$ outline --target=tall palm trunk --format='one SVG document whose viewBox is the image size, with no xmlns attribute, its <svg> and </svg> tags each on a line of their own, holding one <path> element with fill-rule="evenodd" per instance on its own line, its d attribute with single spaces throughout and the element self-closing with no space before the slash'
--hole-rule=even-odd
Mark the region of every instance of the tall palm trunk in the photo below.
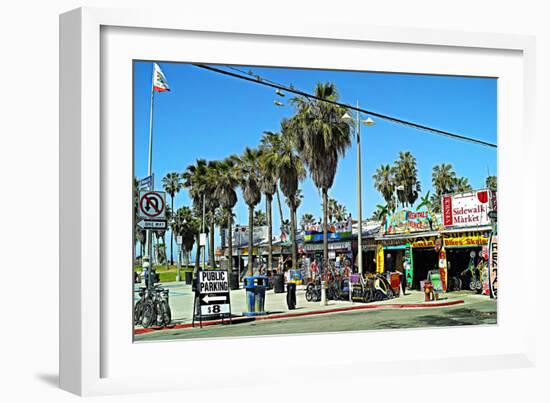
<svg viewBox="0 0 550 403">
<path fill-rule="evenodd" d="M 291 247 L 292 249 L 292 268 L 295 269 L 297 268 L 297 251 L 296 228 L 296 217 L 295 210 L 296 210 L 294 201 L 291 204 L 290 218 L 291 220 L 291 235 L 290 233 L 292 245 Z"/>
<path fill-rule="evenodd" d="M 249 206 L 249 218 L 248 233 L 249 237 L 248 242 L 248 260 L 247 264 L 248 268 L 249 276 L 253 276 L 253 222 L 254 206 Z"/>
<path fill-rule="evenodd" d="M 279 189 L 277 185 L 276 189 L 277 201 L 279 213 L 280 219 L 281 227 L 282 229 L 282 224 L 284 220 L 283 212 L 281 203 Z"/>
<path fill-rule="evenodd" d="M 328 212 L 328 193 L 327 189 L 323 188 L 322 190 L 323 208 L 323 271 L 325 270 L 328 264 L 328 228 L 327 224 Z"/>
<path fill-rule="evenodd" d="M 173 257 L 173 230 L 171 230 L 170 243 L 171 248 L 170 255 L 170 264 L 172 265 L 174 264 Z M 171 210 L 173 216 L 174 214 L 174 207 L 173 209 L 174 201 L 174 196 L 172 193 L 171 198 Z"/>
<path fill-rule="evenodd" d="M 268 261 L 267 270 L 271 270 L 273 266 L 272 265 L 272 252 L 273 254 L 272 245 L 272 195 L 266 195 L 266 210 L 268 229 Z"/>
<path fill-rule="evenodd" d="M 215 268 L 214 257 L 215 250 L 214 249 L 214 240 L 215 238 L 214 233 L 215 227 L 213 217 L 214 215 L 212 211 L 212 217 L 210 221 L 209 245 L 209 261 L 210 269 L 214 269 Z"/>
<path fill-rule="evenodd" d="M 197 273 L 200 269 L 201 248 L 200 243 L 200 233 L 197 233 L 195 237 L 196 237 L 196 246 L 195 265 L 194 273 Z"/>
<path fill-rule="evenodd" d="M 232 253 L 233 248 L 232 241 L 232 212 L 230 209 L 229 211 L 227 223 L 228 231 L 227 241 L 228 249 L 228 259 L 229 257 L 228 272 L 229 276 L 231 276 L 233 266 Z"/>
</svg>

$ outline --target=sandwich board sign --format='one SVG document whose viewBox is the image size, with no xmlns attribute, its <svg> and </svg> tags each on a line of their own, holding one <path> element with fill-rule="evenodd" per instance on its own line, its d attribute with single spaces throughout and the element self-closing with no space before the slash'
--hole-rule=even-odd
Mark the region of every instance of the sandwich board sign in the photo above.
<svg viewBox="0 0 550 403">
<path fill-rule="evenodd" d="M 223 317 L 227 316 L 231 319 L 230 293 L 228 272 L 225 270 L 199 270 L 195 294 L 195 307 L 194 312 L 197 312 L 202 326 L 202 317 L 214 315 Z"/>
</svg>

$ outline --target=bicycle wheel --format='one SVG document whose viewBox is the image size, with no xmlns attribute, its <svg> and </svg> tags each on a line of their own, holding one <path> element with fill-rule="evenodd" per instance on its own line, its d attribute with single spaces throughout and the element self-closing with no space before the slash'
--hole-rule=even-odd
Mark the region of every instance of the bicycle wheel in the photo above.
<svg viewBox="0 0 550 403">
<path fill-rule="evenodd" d="M 136 302 L 134 308 L 134 325 L 138 325 L 140 324 L 142 320 L 143 310 L 143 304 L 142 300 L 140 300 Z"/>
<path fill-rule="evenodd" d="M 151 327 L 154 321 L 156 316 L 154 306 L 152 302 L 148 301 L 143 306 L 142 320 L 141 323 L 144 328 L 148 328 Z"/>
<path fill-rule="evenodd" d="M 312 302 L 313 298 L 313 292 L 310 290 L 306 290 L 305 297 L 307 302 Z"/>
<path fill-rule="evenodd" d="M 169 305 L 167 301 L 161 301 L 160 306 L 160 313 L 161 319 L 163 323 L 161 323 L 165 326 L 169 325 L 171 321 L 171 310 Z"/>
<path fill-rule="evenodd" d="M 382 290 L 377 289 L 374 294 L 374 300 L 377 301 L 382 301 L 386 299 L 386 296 Z"/>
</svg>

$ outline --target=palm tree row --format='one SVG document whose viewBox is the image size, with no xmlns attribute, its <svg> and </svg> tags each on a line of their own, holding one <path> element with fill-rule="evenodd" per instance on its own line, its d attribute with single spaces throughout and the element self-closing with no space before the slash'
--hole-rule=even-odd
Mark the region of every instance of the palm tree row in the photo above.
<svg viewBox="0 0 550 403">
<path fill-rule="evenodd" d="M 381 165 L 376 171 L 373 177 L 375 189 L 379 191 L 386 203 L 388 212 L 395 212 L 397 205 L 400 202 L 402 207 L 412 206 L 418 198 L 421 190 L 421 184 L 418 178 L 418 173 L 416 165 L 416 158 L 408 151 L 401 151 L 398 158 L 393 165 Z"/>
<path fill-rule="evenodd" d="M 333 83 L 317 83 L 314 93 L 318 99 L 299 97 L 291 99 L 296 111 L 291 118 L 281 120 L 279 132 L 264 132 L 257 148 L 246 147 L 241 155 L 232 155 L 222 160 L 210 161 L 198 159 L 181 173 L 170 172 L 162 180 L 162 186 L 171 199 L 168 218 L 171 231 L 170 242 L 171 249 L 170 262 L 174 262 L 173 243 L 174 235 L 182 237 L 182 250 L 188 258 L 192 246 L 197 245 L 195 257 L 195 270 L 200 268 L 201 251 L 199 247 L 201 231 L 209 234 L 209 266 L 214 268 L 214 225 L 220 226 L 220 231 L 228 230 L 227 244 L 231 263 L 233 211 L 238 199 L 236 188 L 241 188 L 243 200 L 248 207 L 248 242 L 249 248 L 248 271 L 253 272 L 253 242 L 254 226 L 267 224 L 268 230 L 268 267 L 273 267 L 272 256 L 272 238 L 273 224 L 272 203 L 276 195 L 282 231 L 289 232 L 292 249 L 292 265 L 297 268 L 297 211 L 303 198 L 299 184 L 308 174 L 322 196 L 323 218 L 318 222 L 323 224 L 323 256 L 326 262 L 328 255 L 327 223 L 344 219 L 347 213 L 346 208 L 327 195 L 334 182 L 339 161 L 351 145 L 351 128 L 342 118 L 348 109 L 326 101 L 338 101 L 338 91 Z M 193 206 L 174 209 L 174 199 L 183 187 L 187 190 Z M 284 217 L 279 190 L 283 193 L 289 212 L 290 221 Z M 136 227 L 136 242 L 144 243 L 144 233 Z M 265 199 L 265 214 L 255 210 L 261 201 L 263 195 Z M 165 230 L 157 234 L 157 239 L 164 239 Z M 136 189 L 133 203 L 137 207 Z M 306 225 L 306 221 L 302 220 L 301 225 Z"/>
<path fill-rule="evenodd" d="M 416 166 L 416 159 L 409 151 L 401 151 L 398 158 L 393 165 L 388 164 L 382 165 L 378 168 L 373 176 L 375 189 L 379 191 L 386 204 L 385 206 L 377 205 L 377 210 L 373 213 L 373 217 L 394 213 L 400 203 L 402 208 L 412 206 L 420 196 L 421 187 Z M 457 176 L 451 164 L 443 163 L 432 167 L 432 185 L 434 192 L 430 198 L 430 210 L 440 213 L 440 202 L 442 195 L 450 193 L 458 193 L 471 191 L 472 187 L 467 178 Z M 496 177 L 487 177 L 487 187 L 495 186 Z M 429 192 L 422 200 L 421 206 L 427 206 L 427 202 L 424 198 L 429 196 Z"/>
</svg>

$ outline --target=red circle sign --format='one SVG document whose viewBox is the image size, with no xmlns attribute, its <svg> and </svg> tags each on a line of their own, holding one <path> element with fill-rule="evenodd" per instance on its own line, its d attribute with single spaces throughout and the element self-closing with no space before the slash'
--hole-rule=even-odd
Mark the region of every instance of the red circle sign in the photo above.
<svg viewBox="0 0 550 403">
<path fill-rule="evenodd" d="M 141 198 L 139 203 L 140 209 L 144 215 L 148 217 L 153 218 L 157 217 L 163 213 L 165 207 L 163 197 L 159 193 L 153 192 L 149 192 L 144 194 Z"/>
</svg>

